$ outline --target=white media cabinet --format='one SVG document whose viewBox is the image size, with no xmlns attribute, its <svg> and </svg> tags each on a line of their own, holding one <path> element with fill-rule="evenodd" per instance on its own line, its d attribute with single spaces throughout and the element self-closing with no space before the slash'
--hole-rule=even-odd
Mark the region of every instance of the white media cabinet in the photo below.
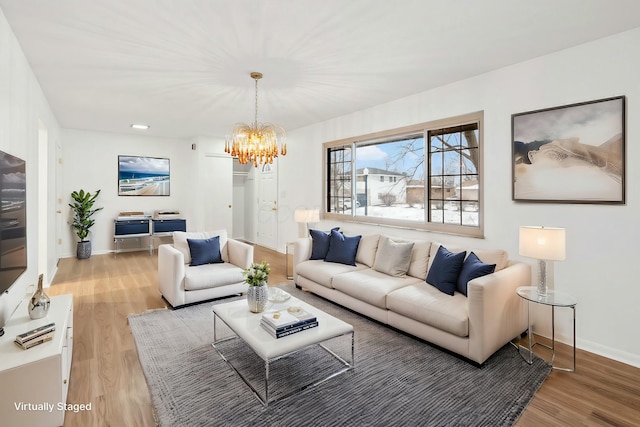
<svg viewBox="0 0 640 427">
<path fill-rule="evenodd" d="M 155 249 L 155 239 L 165 237 L 171 236 L 173 231 L 186 231 L 186 219 L 178 218 L 162 219 L 145 217 L 143 218 L 123 219 L 119 218 L 114 220 L 114 239 L 115 253 L 119 253 L 121 249 L 120 247 L 121 243 L 128 239 L 135 238 L 140 242 L 142 238 L 148 238 L 149 244 L 149 252 L 151 256 Z"/>
<path fill-rule="evenodd" d="M 50 309 L 47 316 L 41 319 L 30 320 L 27 308 L 29 297 L 22 302 L 4 327 L 5 333 L 0 339 L 0 426 L 62 426 L 64 422 L 72 359 L 73 339 L 73 295 L 50 296 L 51 302 Z M 14 342 L 17 335 L 49 323 L 55 323 L 55 332 L 52 340 L 25 350 L 18 347 Z"/>
</svg>

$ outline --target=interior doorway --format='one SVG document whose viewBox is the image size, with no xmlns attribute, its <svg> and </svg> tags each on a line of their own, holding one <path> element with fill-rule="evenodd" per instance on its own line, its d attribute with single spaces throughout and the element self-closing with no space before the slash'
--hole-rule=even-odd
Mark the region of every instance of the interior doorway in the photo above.
<svg viewBox="0 0 640 427">
<path fill-rule="evenodd" d="M 47 129 L 43 123 L 39 120 L 38 139 L 38 164 L 37 168 L 38 174 L 38 255 L 37 268 L 38 274 L 44 274 L 43 283 L 49 284 L 48 258 L 48 247 L 49 243 L 48 234 L 48 212 L 47 205 L 49 192 L 47 183 L 48 169 L 48 133 Z"/>
<path fill-rule="evenodd" d="M 278 194 L 277 163 L 265 164 L 259 167 L 258 190 L 257 240 L 257 244 L 266 247 L 270 249 L 277 250 L 278 244 Z"/>
<path fill-rule="evenodd" d="M 204 230 L 210 230 L 225 229 L 231 235 L 233 228 L 233 207 L 232 158 L 227 155 L 209 154 L 205 154 L 204 159 L 203 175 L 204 195 L 201 200 L 204 224 Z"/>
</svg>

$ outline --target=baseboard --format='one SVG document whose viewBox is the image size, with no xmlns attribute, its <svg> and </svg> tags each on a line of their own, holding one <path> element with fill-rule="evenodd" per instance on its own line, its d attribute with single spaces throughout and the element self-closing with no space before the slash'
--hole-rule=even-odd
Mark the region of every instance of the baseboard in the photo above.
<svg viewBox="0 0 640 427">
<path fill-rule="evenodd" d="M 580 339 L 579 336 L 576 340 L 576 348 L 585 351 L 610 359 L 636 367 L 640 368 L 640 355 L 634 354 L 606 346 L 588 340 Z M 564 337 L 555 335 L 556 343 L 560 343 L 569 347 L 574 346 L 569 337 L 569 341 Z M 534 334 L 550 341 L 551 337 L 539 333 L 534 331 Z"/>
<path fill-rule="evenodd" d="M 49 273 L 48 282 L 47 286 L 51 286 L 54 280 L 58 270 L 58 265 L 56 262 L 56 264 L 52 271 L 50 272 Z"/>
<path fill-rule="evenodd" d="M 639 368 L 640 368 L 640 355 L 627 352 L 599 344 L 588 340 L 578 339 L 577 342 L 577 348 L 614 360 Z"/>
</svg>

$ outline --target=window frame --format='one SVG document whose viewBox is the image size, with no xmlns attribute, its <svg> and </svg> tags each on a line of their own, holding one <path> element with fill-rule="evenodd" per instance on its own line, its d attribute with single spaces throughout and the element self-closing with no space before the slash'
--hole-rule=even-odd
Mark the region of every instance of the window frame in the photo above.
<svg viewBox="0 0 640 427">
<path fill-rule="evenodd" d="M 484 238 L 484 115 L 482 111 L 422 123 L 323 143 L 323 201 L 322 206 L 323 218 L 330 220 L 355 222 L 365 224 L 422 230 L 480 238 Z M 428 158 L 429 154 L 428 143 L 429 131 L 436 131 L 444 128 L 467 125 L 477 122 L 478 130 L 478 163 L 477 167 L 478 189 L 478 225 L 474 226 L 442 223 L 429 221 L 430 215 L 426 210 L 424 221 L 411 221 L 389 218 L 357 215 L 356 209 L 351 209 L 350 213 L 328 212 L 329 201 L 329 178 L 330 172 L 329 151 L 340 147 L 349 147 L 351 151 L 351 193 L 354 201 L 355 199 L 357 181 L 356 158 L 357 147 L 380 143 L 413 134 L 422 134 L 425 142 L 424 153 L 425 170 L 424 191 L 425 209 L 429 209 L 431 172 Z"/>
</svg>

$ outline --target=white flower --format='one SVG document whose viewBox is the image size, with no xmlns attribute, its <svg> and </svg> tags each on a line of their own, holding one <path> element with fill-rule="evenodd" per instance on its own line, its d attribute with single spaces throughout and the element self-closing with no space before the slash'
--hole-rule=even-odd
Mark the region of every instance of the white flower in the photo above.
<svg viewBox="0 0 640 427">
<path fill-rule="evenodd" d="M 250 286 L 258 286 L 263 284 L 267 282 L 270 271 L 270 266 L 265 260 L 260 263 L 254 263 L 248 268 L 243 272 L 245 276 L 245 282 Z"/>
</svg>

